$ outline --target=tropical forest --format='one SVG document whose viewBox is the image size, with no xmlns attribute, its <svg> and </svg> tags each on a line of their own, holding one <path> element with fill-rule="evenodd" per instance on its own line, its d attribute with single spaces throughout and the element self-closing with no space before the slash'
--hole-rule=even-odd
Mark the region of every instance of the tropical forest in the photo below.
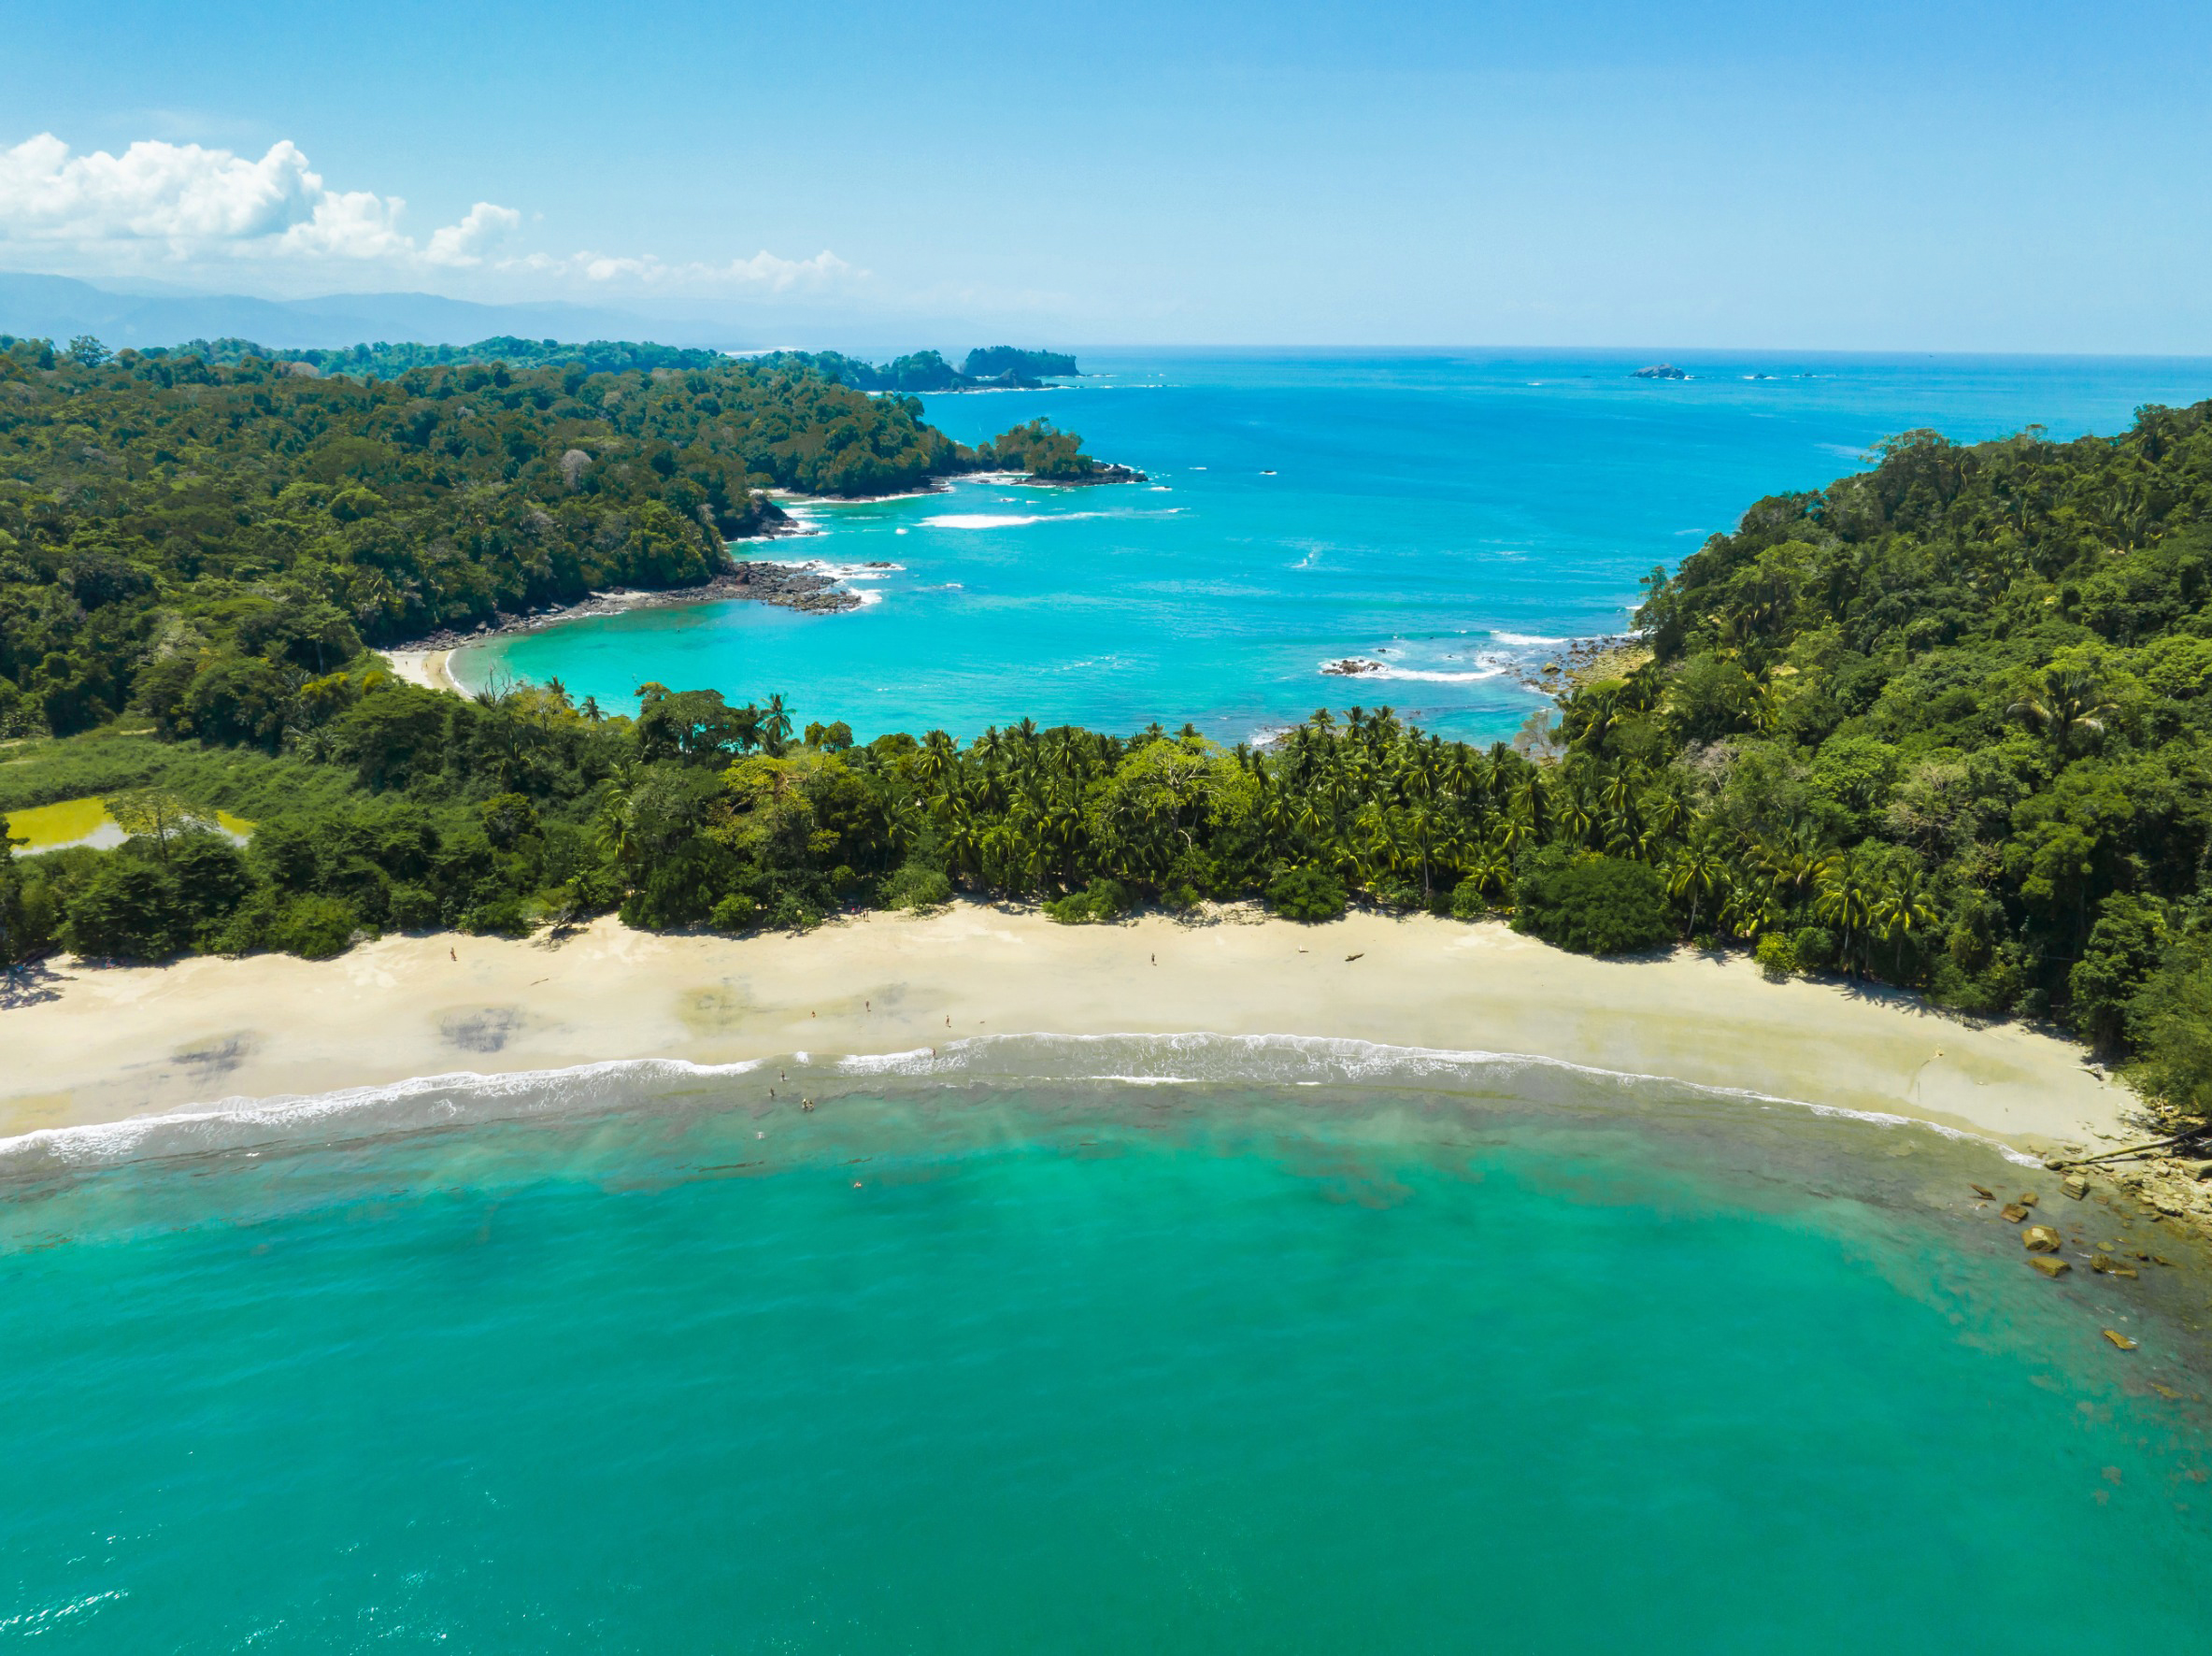
<svg viewBox="0 0 2212 1656">
<path fill-rule="evenodd" d="M 1263 749 L 1221 744 L 1188 725 L 1107 733 L 1024 721 L 961 740 L 940 729 L 857 739 L 835 708 L 794 707 L 790 686 L 640 686 L 634 715 L 578 701 L 559 683 L 499 683 L 468 699 L 402 682 L 374 649 L 625 586 L 702 585 L 783 516 L 770 492 L 865 496 L 992 466 L 1078 477 L 1095 467 L 1073 435 L 1035 423 L 972 450 L 934 430 L 905 394 L 869 394 L 810 360 L 464 362 L 289 361 L 252 350 L 122 353 L 30 340 L 0 354 L 0 810 L 101 798 L 130 836 L 114 849 L 19 850 L 0 865 L 0 955 L 17 966 L 59 950 L 120 961 L 275 949 L 324 957 L 385 931 L 553 932 L 610 912 L 641 928 L 807 928 L 860 907 L 930 908 L 958 897 L 1036 906 L 1070 925 L 1252 898 L 1294 920 L 1324 920 L 1354 905 L 1510 923 L 1567 949 L 1625 956 L 1675 945 L 1748 952 L 1771 978 L 1815 975 L 1915 992 L 1955 1016 L 2052 1021 L 2176 1109 L 2212 1110 L 2212 409 L 2146 407 L 2120 435 L 2054 442 L 2038 430 L 1969 447 L 1912 431 L 1824 490 L 1762 499 L 1673 570 L 1653 570 L 1634 621 L 1514 743 L 1448 742 L 1379 707 L 1324 710 Z"/>
</svg>

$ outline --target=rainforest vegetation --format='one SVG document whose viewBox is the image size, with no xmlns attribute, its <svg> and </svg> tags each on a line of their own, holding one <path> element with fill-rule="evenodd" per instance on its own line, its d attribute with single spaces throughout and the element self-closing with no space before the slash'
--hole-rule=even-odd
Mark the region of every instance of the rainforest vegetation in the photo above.
<svg viewBox="0 0 2212 1656">
<path fill-rule="evenodd" d="M 761 359 L 769 365 L 803 365 L 857 390 L 916 394 L 978 389 L 1037 389 L 1045 378 L 1080 376 L 1074 356 L 1000 346 L 972 350 L 957 370 L 936 350 L 923 350 L 878 365 L 835 352 L 779 352 Z"/>
<path fill-rule="evenodd" d="M 865 395 L 806 367 L 735 361 L 595 369 L 590 358 L 520 369 L 503 363 L 412 366 L 390 379 L 247 354 L 224 364 L 189 352 L 108 352 L 88 338 L 59 353 L 46 341 L 12 341 L 0 350 L 0 736 L 82 732 L 135 708 L 173 735 L 269 745 L 282 740 L 305 681 L 340 670 L 372 646 L 576 601 L 606 587 L 678 588 L 703 583 L 730 565 L 725 542 L 775 528 L 784 518 L 764 491 L 862 496 L 906 491 L 965 470 L 1019 466 L 1030 452 L 1056 478 L 1096 468 L 1074 437 L 1033 423 L 971 450 L 923 422 L 913 399 Z M 609 361 L 649 361 L 662 347 L 586 347 Z"/>
<path fill-rule="evenodd" d="M 0 662 L 33 728 L 96 729 L 0 749 L 0 809 L 93 795 L 117 799 L 142 831 L 119 850 L 17 855 L 0 869 L 0 950 L 157 959 L 188 949 L 334 951 L 378 929 L 450 927 L 514 934 L 614 910 L 637 926 L 805 927 L 851 906 L 928 907 L 958 892 L 1035 903 L 1071 924 L 1252 895 L 1306 921 L 1360 903 L 1513 922 L 1573 949 L 1634 951 L 1676 939 L 1751 952 L 1770 975 L 1834 974 L 1912 988 L 1962 1013 L 2056 1019 L 2180 1107 L 2212 1108 L 2212 406 L 2145 409 L 2122 436 L 2054 442 L 2036 431 L 1968 448 L 1911 432 L 1827 490 L 1764 499 L 1672 573 L 1653 572 L 1639 616 L 1640 646 L 1562 696 L 1557 721 L 1515 746 L 1447 743 L 1379 709 L 1320 713 L 1264 751 L 1219 746 L 1189 727 L 1110 734 L 1022 723 L 963 743 L 942 731 L 856 741 L 841 722 L 800 722 L 783 699 L 644 685 L 634 719 L 577 706 L 559 684 L 505 686 L 468 701 L 398 683 L 362 645 L 435 617 L 558 593 L 587 559 L 707 558 L 685 526 L 756 510 L 755 481 L 836 464 L 821 436 L 845 419 L 874 464 L 922 473 L 974 463 L 890 399 L 868 401 L 806 370 L 741 366 L 662 377 L 413 369 L 394 384 L 299 380 L 264 364 L 39 366 L 20 357 L 0 388 Z M 243 849 L 194 821 L 217 807 L 256 824 Z M 379 539 L 379 525 L 406 513 L 440 532 Z"/>
<path fill-rule="evenodd" d="M 251 357 L 282 364 L 304 363 L 321 373 L 391 378 L 416 368 L 503 363 L 511 370 L 579 364 L 591 373 L 620 373 L 665 368 L 682 371 L 715 368 L 733 360 L 725 351 L 625 341 L 567 342 L 499 335 L 465 345 L 379 342 L 342 348 L 274 350 L 243 338 L 197 339 L 177 347 L 150 349 L 141 354 L 156 360 L 195 356 L 209 364 L 231 365 Z"/>
</svg>

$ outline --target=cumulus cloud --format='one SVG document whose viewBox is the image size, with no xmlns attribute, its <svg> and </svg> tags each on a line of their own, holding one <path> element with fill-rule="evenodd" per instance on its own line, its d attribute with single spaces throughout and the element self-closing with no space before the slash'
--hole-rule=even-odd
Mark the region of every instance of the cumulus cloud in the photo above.
<svg viewBox="0 0 2212 1656">
<path fill-rule="evenodd" d="M 77 154 L 52 134 L 41 134 L 0 152 L 0 243 L 30 244 L 71 256 L 71 262 L 108 269 L 256 259 L 427 270 L 506 272 L 554 276 L 589 286 L 787 292 L 865 276 L 826 250 L 810 259 L 790 260 L 766 252 L 720 264 L 587 251 L 563 255 L 508 250 L 524 225 L 521 210 L 483 200 L 421 243 L 400 226 L 407 204 L 397 195 L 330 189 L 296 144 L 280 140 L 257 161 L 225 150 L 152 140 L 132 143 L 120 156 L 104 151 Z"/>
<path fill-rule="evenodd" d="M 278 143 L 257 163 L 226 151 L 152 141 L 135 143 L 120 156 L 101 151 L 77 157 L 52 134 L 41 134 L 0 154 L 0 235 L 50 240 L 156 239 L 188 241 L 277 237 L 311 220 L 323 188 L 303 153 L 290 142 Z"/>
<path fill-rule="evenodd" d="M 521 229 L 522 216 L 519 210 L 478 201 L 459 223 L 435 231 L 423 255 L 432 264 L 466 267 L 482 263 L 487 254 Z"/>
</svg>

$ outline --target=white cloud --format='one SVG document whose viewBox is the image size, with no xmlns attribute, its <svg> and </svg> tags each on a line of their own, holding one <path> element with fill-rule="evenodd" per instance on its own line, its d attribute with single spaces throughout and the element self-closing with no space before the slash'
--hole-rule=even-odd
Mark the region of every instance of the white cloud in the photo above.
<svg viewBox="0 0 2212 1656">
<path fill-rule="evenodd" d="M 227 151 L 150 140 L 133 144 L 120 156 L 99 151 L 77 157 L 52 134 L 42 134 L 0 154 L 0 236 L 57 240 L 149 239 L 215 240 L 278 236 L 310 218 L 322 193 L 321 178 L 309 170 L 306 157 L 290 142 L 278 143 L 257 163 Z"/>
<path fill-rule="evenodd" d="M 866 276 L 826 250 L 808 260 L 785 259 L 765 251 L 721 264 L 598 252 L 500 254 L 522 229 L 523 214 L 516 208 L 478 200 L 458 222 L 436 229 L 421 244 L 401 228 L 405 199 L 370 191 L 331 191 L 293 142 L 278 141 L 257 161 L 222 149 L 154 140 L 133 142 L 120 156 L 100 150 L 78 155 L 52 134 L 41 134 L 0 153 L 0 242 L 37 246 L 44 256 L 101 273 L 252 260 L 414 271 L 472 271 L 554 276 L 584 287 L 787 293 Z"/>
<path fill-rule="evenodd" d="M 459 223 L 434 232 L 423 256 L 431 264 L 469 267 L 482 263 L 486 253 L 519 232 L 523 220 L 520 210 L 478 201 Z"/>
<path fill-rule="evenodd" d="M 869 273 L 857 269 L 827 249 L 806 260 L 789 260 L 763 250 L 748 259 L 734 259 L 719 265 L 698 261 L 670 263 L 653 255 L 619 256 L 587 250 L 564 257 L 536 254 L 508 262 L 508 267 L 577 277 L 597 285 L 632 285 L 651 289 L 751 289 L 780 293 L 798 289 L 820 289 L 840 281 L 864 279 Z"/>
</svg>

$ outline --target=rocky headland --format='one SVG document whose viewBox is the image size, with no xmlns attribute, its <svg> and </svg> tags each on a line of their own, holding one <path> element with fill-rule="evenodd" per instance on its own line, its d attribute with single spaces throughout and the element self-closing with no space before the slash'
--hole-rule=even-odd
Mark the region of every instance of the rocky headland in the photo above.
<svg viewBox="0 0 2212 1656">
<path fill-rule="evenodd" d="M 735 560 L 729 568 L 696 586 L 649 590 L 618 589 L 594 593 L 572 605 L 549 605 L 521 612 L 498 612 L 470 627 L 440 629 L 388 649 L 411 651 L 450 650 L 502 635 L 530 633 L 576 620 L 619 614 L 635 610 L 747 599 L 812 613 L 836 613 L 860 607 L 861 596 L 840 584 L 839 577 L 819 566 L 758 560 Z"/>
<path fill-rule="evenodd" d="M 1100 463 L 1092 472 L 1074 476 L 1046 476 L 1031 474 L 1021 478 L 1023 485 L 1037 487 L 1063 487 L 1077 488 L 1107 484 L 1149 482 L 1149 475 L 1140 470 L 1114 463 Z"/>
</svg>

